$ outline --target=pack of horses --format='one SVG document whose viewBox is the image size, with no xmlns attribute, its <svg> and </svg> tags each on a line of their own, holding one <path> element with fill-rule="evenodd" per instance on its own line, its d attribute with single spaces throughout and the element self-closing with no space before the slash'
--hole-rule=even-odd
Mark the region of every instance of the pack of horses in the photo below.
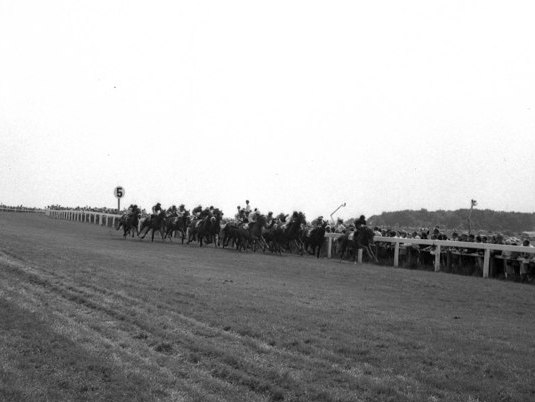
<svg viewBox="0 0 535 402">
<path fill-rule="evenodd" d="M 123 229 L 123 235 L 125 239 L 129 236 L 143 239 L 150 233 L 151 241 L 154 241 L 155 234 L 159 233 L 162 241 L 179 238 L 182 244 L 198 243 L 200 247 L 211 245 L 224 248 L 232 247 L 239 251 L 245 251 L 250 249 L 254 252 L 260 250 L 278 254 L 290 252 L 302 255 L 306 253 L 319 257 L 324 244 L 328 225 L 328 221 L 323 221 L 313 229 L 307 226 L 305 215 L 301 212 L 294 212 L 288 222 L 283 225 L 277 224 L 275 219 L 268 223 L 266 216 L 258 215 L 256 221 L 244 224 L 232 221 L 224 222 L 222 212 L 216 209 L 212 215 L 196 219 L 187 213 L 182 216 L 168 216 L 163 210 L 159 213 L 143 217 L 139 214 L 123 215 L 116 226 L 117 230 Z M 365 251 L 369 259 L 377 261 L 374 251 L 374 245 L 373 241 L 374 233 L 370 228 L 363 226 L 354 231 L 349 231 L 340 235 L 333 244 L 334 254 L 338 255 L 341 261 L 345 258 L 352 258 L 356 261 L 359 249 Z"/>
</svg>

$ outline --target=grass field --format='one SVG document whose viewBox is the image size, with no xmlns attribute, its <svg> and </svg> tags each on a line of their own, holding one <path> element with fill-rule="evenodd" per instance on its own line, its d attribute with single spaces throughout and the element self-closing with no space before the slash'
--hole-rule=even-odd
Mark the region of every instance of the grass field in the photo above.
<svg viewBox="0 0 535 402">
<path fill-rule="evenodd" d="M 166 243 L 123 239 L 119 232 L 94 225 L 56 220 L 39 215 L 0 213 L 0 400 L 92 400 L 122 401 L 143 400 L 225 401 L 535 401 L 535 286 L 439 273 L 346 263 L 309 257 L 264 255 Z"/>
</svg>

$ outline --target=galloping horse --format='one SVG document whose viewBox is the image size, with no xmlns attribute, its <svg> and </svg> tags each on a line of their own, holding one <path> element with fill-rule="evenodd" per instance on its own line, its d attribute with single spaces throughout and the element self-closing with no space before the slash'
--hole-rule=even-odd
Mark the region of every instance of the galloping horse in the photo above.
<svg viewBox="0 0 535 402">
<path fill-rule="evenodd" d="M 126 237 L 130 232 L 133 238 L 135 233 L 137 235 L 139 234 L 138 230 L 138 226 L 140 215 L 139 213 L 135 213 L 130 215 L 123 215 L 119 220 L 117 225 L 116 230 L 118 230 L 122 227 L 124 232 L 123 236 L 126 240 Z"/>
<path fill-rule="evenodd" d="M 192 241 L 193 237 L 191 237 L 196 235 L 198 240 L 201 248 L 203 244 L 203 239 L 207 245 L 208 244 L 214 241 L 215 247 L 218 247 L 218 238 L 220 230 L 220 225 L 223 213 L 217 209 L 215 209 L 212 216 L 208 216 L 197 223 L 194 231 L 189 234 L 188 244 Z"/>
<path fill-rule="evenodd" d="M 303 232 L 303 227 L 306 223 L 306 218 L 303 212 L 294 212 L 291 218 L 289 223 L 284 231 L 282 236 L 284 243 L 283 245 L 290 251 L 293 244 L 296 248 L 302 256 L 304 252 L 304 245 L 302 240 Z"/>
<path fill-rule="evenodd" d="M 361 249 L 365 250 L 370 258 L 377 262 L 377 258 L 371 247 L 374 242 L 374 232 L 368 226 L 362 226 L 354 232 L 349 232 L 345 234 L 337 239 L 338 247 L 340 251 L 340 263 L 345 255 L 346 251 L 352 251 L 354 254 L 354 261 L 357 262 L 358 254 L 358 250 Z"/>
<path fill-rule="evenodd" d="M 246 250 L 249 244 L 250 238 L 249 231 L 242 226 L 234 222 L 229 222 L 225 224 L 221 231 L 222 237 L 222 247 L 225 248 L 232 241 L 233 247 L 234 245 L 239 252 L 241 249 Z"/>
<path fill-rule="evenodd" d="M 256 246 L 259 245 L 262 247 L 263 253 L 268 246 L 263 236 L 264 231 L 267 227 L 267 218 L 263 215 L 258 215 L 255 222 L 249 223 L 249 239 L 252 243 L 253 251 L 254 253 L 256 250 Z"/>
<path fill-rule="evenodd" d="M 326 221 L 322 221 L 321 225 L 311 230 L 309 234 L 305 236 L 304 243 L 305 250 L 319 258 L 320 252 L 325 238 L 325 234 L 327 223 Z M 312 252 L 308 251 L 309 246 L 312 248 Z"/>
<path fill-rule="evenodd" d="M 180 232 L 182 245 L 186 236 L 186 232 L 190 223 L 190 218 L 188 213 L 184 213 L 184 216 L 175 216 L 167 219 L 166 230 L 166 235 L 172 242 L 173 233 Z"/>
<path fill-rule="evenodd" d="M 149 217 L 142 222 L 141 227 L 138 234 L 142 239 L 144 239 L 148 232 L 152 231 L 151 241 L 154 242 L 154 237 L 155 231 L 159 231 L 163 241 L 165 238 L 166 216 L 164 211 L 160 211 L 158 214 L 154 214 Z M 145 233 L 141 237 L 141 233 L 146 229 Z"/>
</svg>

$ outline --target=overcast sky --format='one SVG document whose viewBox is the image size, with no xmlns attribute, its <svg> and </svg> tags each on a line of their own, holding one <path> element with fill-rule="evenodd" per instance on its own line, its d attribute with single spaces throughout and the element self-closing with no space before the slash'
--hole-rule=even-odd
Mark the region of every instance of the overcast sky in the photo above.
<svg viewBox="0 0 535 402">
<path fill-rule="evenodd" d="M 480 208 L 533 213 L 535 207 L 535 1 L 354 1 L 82 1 L 0 1 L 0 203 L 11 205 L 117 206 L 112 190 L 119 184 L 127 190 L 121 205 L 135 203 L 148 209 L 155 203 L 217 206 L 230 216 L 247 199 L 263 212 L 303 210 L 311 220 L 319 214 L 327 216 L 344 201 L 348 204 L 336 214 L 345 218 L 401 209 L 467 209 L 474 198 Z"/>
</svg>

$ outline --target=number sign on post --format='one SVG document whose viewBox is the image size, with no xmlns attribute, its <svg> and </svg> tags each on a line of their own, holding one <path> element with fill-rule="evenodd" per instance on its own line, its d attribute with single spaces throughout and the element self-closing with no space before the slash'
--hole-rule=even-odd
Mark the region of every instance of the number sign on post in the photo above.
<svg viewBox="0 0 535 402">
<path fill-rule="evenodd" d="M 120 211 L 120 199 L 124 196 L 125 192 L 124 188 L 120 186 L 117 186 L 114 190 L 114 194 L 115 196 L 118 200 L 118 214 Z"/>
</svg>

